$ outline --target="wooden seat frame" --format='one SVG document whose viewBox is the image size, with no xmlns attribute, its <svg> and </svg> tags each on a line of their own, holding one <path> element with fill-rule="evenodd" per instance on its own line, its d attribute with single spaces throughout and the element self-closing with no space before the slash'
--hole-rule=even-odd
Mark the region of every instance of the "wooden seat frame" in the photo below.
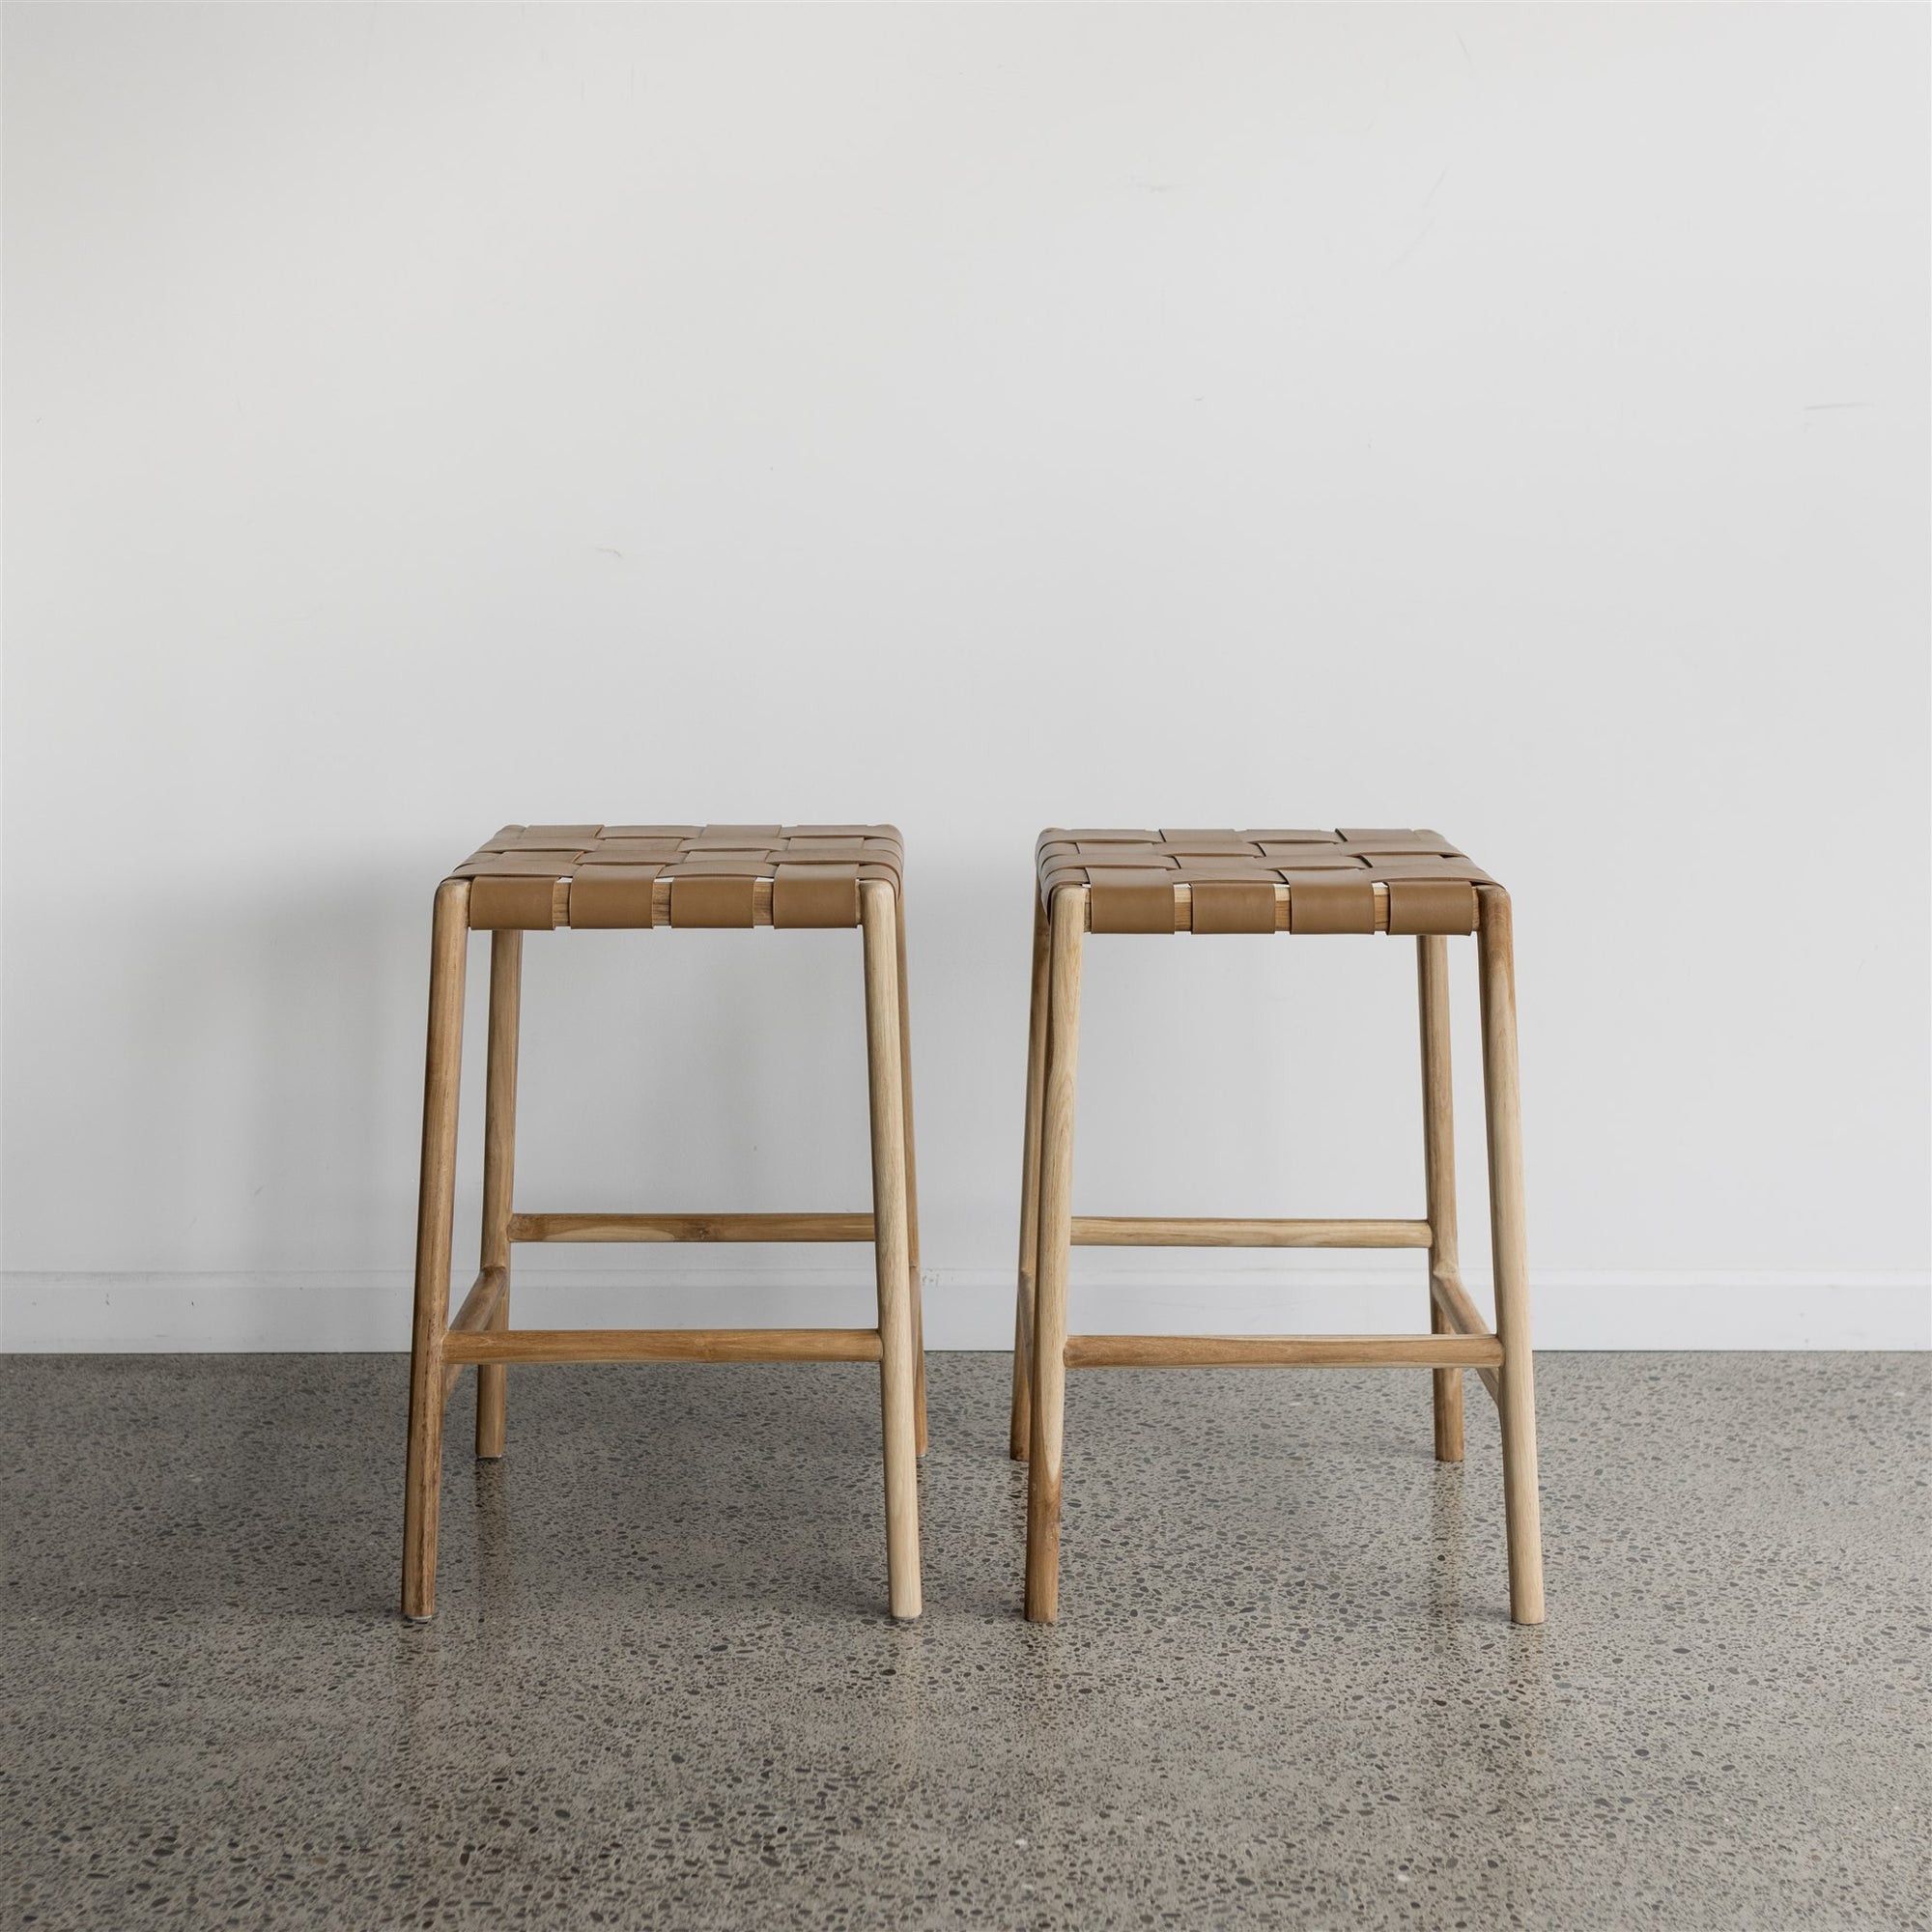
<svg viewBox="0 0 1932 1932">
<path fill-rule="evenodd" d="M 880 1366 L 890 1611 L 896 1620 L 916 1619 L 922 1609 L 916 1461 L 927 1446 L 902 899 L 888 879 L 860 879 L 873 1197 L 870 1214 L 515 1213 L 512 1207 L 523 931 L 492 930 L 480 1271 L 453 1320 L 449 1308 L 459 1091 L 470 881 L 452 877 L 438 888 L 434 914 L 406 1485 L 402 1612 L 414 1622 L 433 1616 L 444 1409 L 465 1367 L 478 1368 L 475 1447 L 478 1458 L 499 1458 L 504 1449 L 508 1366 L 513 1362 L 860 1361 Z M 873 1242 L 879 1323 L 872 1329 L 514 1330 L 508 1327 L 511 1245 L 546 1241 Z"/>
<path fill-rule="evenodd" d="M 1089 886 L 1061 885 L 1047 901 L 1036 892 L 1010 1455 L 1030 1462 L 1025 1608 L 1029 1621 L 1057 1620 L 1065 1369 L 1138 1366 L 1426 1366 L 1432 1368 L 1436 1459 L 1459 1463 L 1463 1455 L 1463 1368 L 1474 1368 L 1498 1407 L 1501 1431 L 1511 1617 L 1520 1625 L 1543 1622 L 1544 1608 L 1520 1122 L 1511 906 L 1506 891 L 1486 883 L 1475 890 L 1496 1324 L 1492 1333 L 1463 1286 L 1458 1260 L 1446 936 L 1417 937 L 1426 1198 L 1422 1220 L 1233 1220 L 1075 1216 L 1071 1210 L 1072 1148 L 1083 947 L 1091 920 Z M 1180 1337 L 1067 1334 L 1068 1251 L 1073 1245 L 1428 1249 L 1432 1333 L 1425 1335 Z"/>
</svg>

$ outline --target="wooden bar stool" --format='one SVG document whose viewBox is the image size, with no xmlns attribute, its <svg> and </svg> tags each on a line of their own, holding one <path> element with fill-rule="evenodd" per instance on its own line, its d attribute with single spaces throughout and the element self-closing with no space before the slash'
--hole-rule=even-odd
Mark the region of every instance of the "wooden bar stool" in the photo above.
<svg viewBox="0 0 1932 1932">
<path fill-rule="evenodd" d="M 1463 1459 L 1462 1369 L 1474 1367 L 1500 1410 L 1512 1618 L 1540 1624 L 1544 1611 L 1520 1150 L 1510 897 L 1490 877 L 1435 832 L 1345 829 L 1341 831 L 1046 831 L 1038 843 L 1010 1455 L 1030 1462 L 1025 1615 L 1042 1623 L 1057 1619 L 1065 1370 L 1139 1366 L 1413 1365 L 1433 1368 L 1435 1456 L 1450 1463 Z M 1074 1216 L 1070 1183 L 1083 942 L 1093 933 L 1407 933 L 1418 940 L 1427 1215 L 1421 1220 L 1240 1220 Z M 1432 1333 L 1412 1336 L 1152 1337 L 1066 1334 L 1068 1257 L 1071 1245 L 1428 1249 Z M 1479 957 L 1496 1325 L 1490 1331 L 1463 1286 L 1457 1257 L 1446 939 L 1475 932 Z"/>
<path fill-rule="evenodd" d="M 405 1508 L 403 1615 L 420 1621 L 433 1615 L 444 1406 L 466 1366 L 477 1365 L 476 1455 L 490 1459 L 503 1453 L 507 1366 L 514 1362 L 714 1361 L 861 1361 L 880 1364 L 890 1611 L 903 1621 L 922 1612 L 916 1460 L 926 1444 L 899 834 L 890 826 L 771 826 L 541 825 L 506 827 L 442 881 L 435 899 Z M 558 927 L 858 927 L 862 929 L 873 1193 L 871 1213 L 517 1213 L 511 1207 L 523 933 Z M 519 1330 L 508 1328 L 511 1245 L 538 1241 L 873 1242 L 879 1313 L 876 1329 Z M 453 1320 L 448 1313 L 465 970 L 469 931 L 492 932 L 480 1272 Z"/>
</svg>

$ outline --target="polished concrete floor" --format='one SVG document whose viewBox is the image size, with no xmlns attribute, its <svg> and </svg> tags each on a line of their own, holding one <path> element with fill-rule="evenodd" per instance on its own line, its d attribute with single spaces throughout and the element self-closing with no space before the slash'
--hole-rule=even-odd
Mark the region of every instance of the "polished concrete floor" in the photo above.
<svg viewBox="0 0 1932 1932">
<path fill-rule="evenodd" d="M 1926 1711 L 1928 1358 L 1919 1355 L 1547 1355 L 1540 1364 L 1550 1620 L 1533 1632 L 1507 1623 L 1495 1419 L 1472 1378 L 1467 1464 L 1433 1464 L 1426 1377 L 1417 1372 L 1125 1372 L 1071 1379 L 1063 1623 L 1031 1629 L 1017 1617 L 1024 1475 L 1004 1457 L 1005 1358 L 932 1358 L 933 1450 L 923 1470 L 927 1616 L 908 1629 L 885 1619 L 874 1379 L 863 1368 L 564 1368 L 517 1371 L 506 1461 L 471 1463 L 468 1389 L 453 1402 L 438 1620 L 410 1628 L 395 1617 L 405 1364 L 389 1356 L 13 1357 L 0 1364 L 0 1925 L 48 1927 L 1908 1927 L 1932 1923 L 1932 1738 Z"/>
</svg>

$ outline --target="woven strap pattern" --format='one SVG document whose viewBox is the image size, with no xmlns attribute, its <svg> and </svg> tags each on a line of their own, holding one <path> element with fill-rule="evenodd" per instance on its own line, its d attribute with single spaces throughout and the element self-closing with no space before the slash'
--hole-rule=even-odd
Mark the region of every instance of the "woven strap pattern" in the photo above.
<svg viewBox="0 0 1932 1932">
<path fill-rule="evenodd" d="M 470 880 L 469 923 L 473 928 L 639 928 L 656 925 L 717 927 L 852 927 L 860 924 L 860 880 L 886 880 L 898 893 L 903 860 L 901 836 L 892 825 L 746 826 L 540 825 L 505 827 L 449 874 Z"/>
<path fill-rule="evenodd" d="M 1063 885 L 1090 888 L 1090 925 L 1094 932 L 1300 933 L 1367 932 L 1465 934 L 1475 929 L 1475 885 L 1494 882 L 1436 832 L 1384 829 L 1206 831 L 1055 830 L 1043 832 L 1037 847 L 1040 889 L 1048 898 Z"/>
</svg>

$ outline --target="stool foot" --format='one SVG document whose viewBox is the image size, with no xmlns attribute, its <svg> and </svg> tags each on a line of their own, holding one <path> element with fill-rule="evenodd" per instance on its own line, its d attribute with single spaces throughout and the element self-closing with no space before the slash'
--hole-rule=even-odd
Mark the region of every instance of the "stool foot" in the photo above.
<svg viewBox="0 0 1932 1932">
<path fill-rule="evenodd" d="M 895 1619 L 915 1620 L 922 1612 L 918 1507 L 917 1391 L 907 1189 L 904 1064 L 900 1048 L 895 892 L 881 880 L 861 883 L 873 1190 L 874 1239 L 880 1345 L 890 1611 Z"/>
<path fill-rule="evenodd" d="M 1063 888 L 1055 894 L 1049 916 L 1049 978 L 1044 1081 L 1040 1123 L 1038 1238 L 1035 1272 L 1025 1612 L 1028 1621 L 1050 1623 L 1057 1619 L 1068 1264 L 1071 1238 L 1071 1179 L 1081 967 L 1087 902 L 1086 888 Z"/>
<path fill-rule="evenodd" d="M 1452 1368 L 1432 1371 L 1435 1457 L 1440 1463 L 1459 1465 L 1464 1459 L 1464 1422 L 1463 1371 Z M 1453 1333 L 1438 1308 L 1432 1305 L 1432 1332 L 1441 1334 Z"/>
<path fill-rule="evenodd" d="M 1038 1233 L 1038 1197 L 1041 1116 L 1043 1103 L 1049 994 L 1049 927 L 1044 901 L 1037 889 L 1035 894 L 1016 1306 L 1014 1361 L 1009 1424 L 1009 1457 L 1023 1463 L 1030 1455 L 1032 1357 L 1032 1335 L 1035 1319 L 1035 1277 Z"/>
<path fill-rule="evenodd" d="M 504 1455 L 506 1424 L 507 1365 L 484 1364 L 478 1367 L 475 1439 L 475 1456 L 478 1461 L 499 1461 Z M 497 1318 L 492 1321 L 492 1328 L 508 1328 L 507 1310 L 499 1309 Z"/>
<path fill-rule="evenodd" d="M 1513 963 L 1512 909 L 1506 892 L 1487 885 L 1478 889 L 1478 937 L 1496 1326 L 1505 1356 L 1498 1372 L 1497 1402 L 1501 1427 L 1512 1621 L 1532 1626 L 1545 1620 L 1532 1358 L 1528 1316 L 1528 1290 Z"/>
<path fill-rule="evenodd" d="M 1023 1463 L 1029 1460 L 1031 1426 L 1032 1332 L 1035 1311 L 1034 1283 L 1030 1269 L 1020 1276 L 1018 1285 L 1009 1449 L 1009 1459 Z"/>
<path fill-rule="evenodd" d="M 907 967 L 903 890 L 894 895 L 894 932 L 897 1011 L 897 1054 L 900 1075 L 910 1305 L 911 1312 L 914 1379 L 913 1401 L 917 1456 L 924 1456 L 928 1448 L 925 1355 L 923 1334 L 912 1077 L 910 1056 L 909 985 Z"/>
<path fill-rule="evenodd" d="M 504 1268 L 507 1280 L 489 1325 L 494 1330 L 509 1327 L 510 1218 L 512 1211 L 523 942 L 522 930 L 499 929 L 492 932 L 487 1045 L 483 1203 L 480 1251 L 481 1266 Z M 507 1393 L 507 1365 L 484 1364 L 478 1369 L 475 1424 L 475 1455 L 484 1461 L 500 1458 L 504 1449 Z"/>
<path fill-rule="evenodd" d="M 406 1468 L 402 1614 L 412 1620 L 426 1620 L 434 1611 L 443 1425 L 443 1350 L 447 1321 L 469 886 L 467 880 L 446 880 L 435 899 L 412 1332 L 410 1418 Z"/>
<path fill-rule="evenodd" d="M 1438 1273 L 1455 1278 L 1459 1263 L 1447 940 L 1440 935 L 1422 935 L 1417 938 L 1418 983 L 1427 1221 L 1430 1229 L 1430 1283 L 1432 1333 L 1454 1333 L 1437 1303 L 1435 1285 Z M 1463 1458 L 1463 1378 L 1459 1370 L 1436 1370 L 1432 1376 L 1435 1451 L 1437 1461 L 1459 1463 Z"/>
<path fill-rule="evenodd" d="M 923 1458 L 927 1454 L 929 1445 L 926 1404 L 926 1358 L 923 1338 L 923 1306 L 917 1264 L 909 1270 L 909 1295 L 911 1319 L 914 1387 L 915 1445 L 916 1456 Z"/>
</svg>

